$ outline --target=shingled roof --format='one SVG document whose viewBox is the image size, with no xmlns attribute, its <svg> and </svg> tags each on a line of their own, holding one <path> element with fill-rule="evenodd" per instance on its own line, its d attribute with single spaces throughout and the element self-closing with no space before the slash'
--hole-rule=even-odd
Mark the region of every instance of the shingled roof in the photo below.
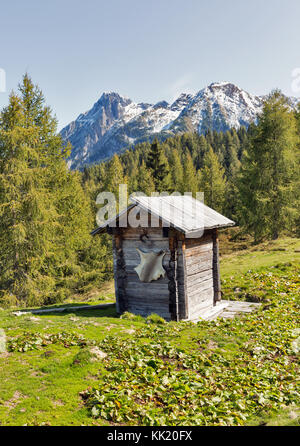
<svg viewBox="0 0 300 446">
<path fill-rule="evenodd" d="M 235 222 L 227 218 L 199 201 L 188 195 L 182 196 L 161 196 L 153 197 L 139 196 L 131 197 L 131 202 L 130 206 L 115 217 L 93 231 L 92 235 L 104 232 L 107 227 L 111 226 L 115 226 L 120 216 L 131 209 L 137 207 L 141 210 L 148 212 L 162 221 L 164 225 L 172 227 L 190 237 L 193 236 L 197 237 L 197 233 L 201 234 L 201 231 L 209 229 L 226 227 L 235 225 Z"/>
</svg>

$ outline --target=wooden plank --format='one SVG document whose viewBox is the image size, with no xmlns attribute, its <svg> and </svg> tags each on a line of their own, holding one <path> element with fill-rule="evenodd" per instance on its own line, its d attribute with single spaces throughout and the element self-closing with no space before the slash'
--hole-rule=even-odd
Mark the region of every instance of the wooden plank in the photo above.
<svg viewBox="0 0 300 446">
<path fill-rule="evenodd" d="M 147 292 L 142 290 L 142 289 L 131 288 L 127 288 L 127 292 L 128 298 L 136 300 L 142 303 L 145 302 L 149 302 L 154 304 L 156 302 L 168 302 L 169 292 L 168 288 L 163 289 L 159 290 L 150 290 L 152 289 L 147 290 Z"/>
<path fill-rule="evenodd" d="M 147 310 L 148 311 L 154 312 L 158 314 L 164 313 L 166 314 L 170 314 L 169 310 L 168 305 L 158 304 L 160 305 L 153 305 L 148 303 L 148 305 L 145 303 L 144 302 L 142 306 L 139 301 L 137 302 L 129 299 L 128 308 L 137 308 L 142 310 L 143 311 Z"/>
<path fill-rule="evenodd" d="M 140 256 L 137 251 L 135 255 L 133 252 L 129 252 L 131 253 L 125 253 L 124 258 L 126 265 L 135 267 L 136 266 L 140 263 Z M 163 264 L 164 266 L 168 266 L 168 263 L 170 259 L 170 255 L 168 252 L 163 258 Z"/>
<path fill-rule="evenodd" d="M 203 314 L 213 307 L 211 304 L 207 304 L 200 307 L 200 306 L 190 312 L 189 317 L 190 320 L 195 319 L 202 316 L 200 315 Z"/>
<path fill-rule="evenodd" d="M 211 304 L 213 304 L 213 288 L 212 287 L 199 291 L 201 292 L 197 292 L 197 290 L 192 291 L 194 292 L 188 293 L 189 298 L 189 302 L 191 306 L 193 306 L 197 304 L 197 302 L 200 302 L 211 299 Z"/>
<path fill-rule="evenodd" d="M 191 307 L 190 308 L 190 317 L 195 314 L 199 314 L 200 312 L 208 309 L 209 308 L 213 308 L 214 305 L 213 304 L 212 300 L 204 300 L 200 302 L 199 302 Z"/>
<path fill-rule="evenodd" d="M 156 236 L 162 237 L 163 235 L 163 231 L 161 226 L 159 227 L 141 227 L 133 228 L 129 226 L 124 230 L 124 238 L 126 239 L 132 237 L 137 238 L 141 236 L 146 234 L 146 235 L 155 237 Z"/>
<path fill-rule="evenodd" d="M 200 238 L 187 238 L 186 241 L 186 250 L 189 251 L 194 248 L 199 247 L 200 247 L 207 244 L 212 243 L 212 234 L 210 233 L 205 232 L 203 236 Z"/>
<path fill-rule="evenodd" d="M 206 270 L 205 270 L 192 275 L 189 275 L 187 278 L 187 285 L 198 284 L 206 280 L 213 278 L 213 272 L 211 268 Z"/>
<path fill-rule="evenodd" d="M 213 297 L 212 299 L 213 293 L 213 291 L 210 287 L 209 289 L 203 290 L 200 292 L 196 292 L 191 295 L 189 295 L 189 302 L 191 307 L 193 307 L 197 305 L 199 303 L 206 301 L 210 301 L 210 302 L 213 306 Z"/>
<path fill-rule="evenodd" d="M 190 296 L 197 292 L 200 294 L 201 294 L 201 292 L 210 288 L 213 289 L 213 280 L 212 278 L 202 282 L 190 285 L 188 283 L 187 289 L 189 297 Z"/>
<path fill-rule="evenodd" d="M 219 254 L 219 246 L 217 229 L 213 229 L 213 267 L 214 289 L 214 301 L 215 303 L 221 301 L 221 286 L 220 275 Z"/>
<path fill-rule="evenodd" d="M 136 300 L 132 298 L 128 300 L 128 307 L 134 307 L 142 309 L 149 309 L 153 311 L 158 312 L 163 311 L 161 312 L 169 313 L 169 308 L 167 299 L 166 298 L 164 302 L 159 302 L 155 304 L 149 301 L 150 302 Z"/>
<path fill-rule="evenodd" d="M 179 308 L 179 299 L 178 282 L 177 277 L 179 269 L 178 268 L 178 241 L 176 236 L 170 232 L 169 243 L 169 247 L 170 255 L 169 264 L 167 270 L 167 274 L 169 281 L 168 288 L 169 286 L 169 311 L 172 319 L 177 321 L 180 319 Z"/>
<path fill-rule="evenodd" d="M 202 307 L 203 306 L 214 306 L 213 301 L 213 293 L 209 294 L 208 293 L 205 297 L 201 298 L 200 295 L 196 295 L 191 297 L 189 301 L 191 311 L 196 311 L 194 310 L 198 308 L 198 306 Z"/>
<path fill-rule="evenodd" d="M 212 252 L 213 248 L 213 243 L 205 243 L 205 244 L 191 248 L 186 251 L 186 256 L 187 258 L 192 257 L 196 255 L 200 255 L 204 254 L 208 252 Z"/>
<path fill-rule="evenodd" d="M 201 264 L 207 261 L 211 261 L 212 264 L 213 260 L 213 252 L 211 251 L 207 251 L 207 252 L 202 254 L 189 257 L 186 258 L 186 264 L 188 269 L 189 269 L 196 264 Z"/>
<path fill-rule="evenodd" d="M 140 262 L 140 255 L 136 250 L 128 251 L 129 250 L 125 251 L 123 256 L 125 260 L 128 264 L 131 262 L 135 262 L 137 266 Z M 170 253 L 166 253 L 163 258 L 163 265 L 164 263 L 167 265 L 170 259 Z M 161 250 L 152 250 L 155 252 L 159 252 Z M 141 250 L 142 252 L 146 252 L 146 250 Z"/>
<path fill-rule="evenodd" d="M 133 288 L 140 289 L 144 291 L 153 290 L 159 291 L 161 289 L 168 289 L 168 281 L 157 280 L 149 283 L 143 282 L 140 281 L 138 277 L 131 276 L 127 278 L 126 287 L 127 288 Z"/>
<path fill-rule="evenodd" d="M 199 283 L 203 281 L 213 277 L 212 274 L 212 269 L 210 268 L 208 269 L 204 269 L 203 271 L 195 272 L 195 274 L 189 274 L 186 279 L 186 285 L 195 283 Z M 178 281 L 179 285 L 183 285 L 184 283 L 180 277 Z"/>
<path fill-rule="evenodd" d="M 123 256 L 122 243 L 122 230 L 116 230 L 113 239 L 114 270 L 115 289 L 116 299 L 116 308 L 118 313 L 122 313 L 127 311 L 127 305 L 128 303 L 126 293 L 126 269 L 124 260 Z"/>
<path fill-rule="evenodd" d="M 142 303 L 143 301 L 148 302 L 152 302 L 153 306 L 156 302 L 164 302 L 168 300 L 169 294 L 169 289 L 156 291 L 152 290 L 148 290 L 147 293 L 147 297 L 140 294 L 144 291 L 142 290 L 137 290 L 130 288 L 126 289 L 128 300 L 130 300 L 134 299 Z"/>
<path fill-rule="evenodd" d="M 197 274 L 200 272 L 202 272 L 208 269 L 212 269 L 213 265 L 212 259 L 211 259 L 203 262 L 194 264 L 188 267 L 187 270 L 187 276 L 191 276 L 192 275 Z"/>
<path fill-rule="evenodd" d="M 136 240 L 127 240 L 123 241 L 123 247 L 124 251 L 127 250 L 134 250 L 137 248 L 147 251 L 152 250 L 161 250 L 169 251 L 169 246 L 168 239 L 164 239 L 152 240 L 148 243 L 145 243 L 138 239 L 134 239 Z"/>
<path fill-rule="evenodd" d="M 183 319 L 187 319 L 189 315 L 189 303 L 187 291 L 187 276 L 186 255 L 186 242 L 185 237 L 181 242 L 182 264 L 182 266 L 179 270 L 178 275 L 178 282 L 179 284 L 183 283 L 183 289 L 181 293 L 180 292 L 181 300 L 181 308 L 184 308 L 184 312 L 181 313 L 181 318 Z"/>
<path fill-rule="evenodd" d="M 169 312 L 169 309 L 168 302 L 167 298 L 163 301 L 155 303 L 143 301 L 138 300 L 133 298 L 129 298 L 128 302 L 128 306 L 134 306 L 138 307 L 142 309 L 147 307 L 156 311 L 165 311 Z"/>
</svg>

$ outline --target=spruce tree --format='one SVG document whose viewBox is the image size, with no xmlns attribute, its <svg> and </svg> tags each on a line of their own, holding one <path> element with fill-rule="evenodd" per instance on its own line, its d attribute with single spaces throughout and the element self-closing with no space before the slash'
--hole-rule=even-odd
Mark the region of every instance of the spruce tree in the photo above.
<svg viewBox="0 0 300 446">
<path fill-rule="evenodd" d="M 161 192 L 165 191 L 168 192 L 171 187 L 171 181 L 170 170 L 169 166 L 168 161 L 159 142 L 155 139 L 152 144 L 147 158 L 146 165 L 151 171 L 153 178 L 155 186 L 156 191 Z"/>
<path fill-rule="evenodd" d="M 204 135 L 199 135 L 195 160 L 195 165 L 196 169 L 201 169 L 203 166 L 203 159 L 205 154 L 208 150 L 209 146 L 206 139 Z"/>
<path fill-rule="evenodd" d="M 291 227 L 295 218 L 297 204 L 295 191 L 297 170 L 297 157 L 299 137 L 297 131 L 295 116 L 291 111 L 287 98 L 280 91 L 274 90 L 264 102 L 263 110 L 256 128 L 251 130 L 250 144 L 241 171 L 241 175 L 239 183 L 241 204 L 240 215 L 241 221 L 247 229 L 253 231 L 256 243 L 265 237 L 276 239 L 282 231 Z"/>
<path fill-rule="evenodd" d="M 193 163 L 192 158 L 189 152 L 187 152 L 184 157 L 183 170 L 183 192 L 191 192 L 194 197 L 198 191 L 198 185 L 199 187 L 197 173 Z"/>
<path fill-rule="evenodd" d="M 139 170 L 140 168 L 138 159 L 130 159 L 130 164 L 125 166 L 127 167 L 124 169 L 126 173 L 126 177 L 128 178 L 128 190 L 129 194 L 130 194 L 139 190 L 138 181 Z M 125 164 L 123 160 L 122 159 L 123 163 L 121 164 Z"/>
<path fill-rule="evenodd" d="M 226 183 L 224 176 L 224 170 L 220 164 L 217 155 L 213 151 L 211 146 L 208 151 L 204 157 L 204 166 L 201 172 L 201 189 L 204 193 L 204 200 L 206 204 L 219 212 L 222 212 L 224 208 L 225 197 Z"/>
<path fill-rule="evenodd" d="M 172 192 L 178 192 L 183 193 L 184 191 L 183 174 L 183 167 L 180 156 L 178 150 L 174 149 L 173 150 L 171 156 L 170 162 L 171 174 Z"/>
<path fill-rule="evenodd" d="M 296 122 L 297 126 L 297 131 L 299 138 L 298 149 L 295 155 L 296 161 L 296 169 L 295 169 L 298 174 L 296 174 L 295 183 L 294 185 L 295 201 L 296 216 L 295 221 L 295 231 L 298 237 L 299 235 L 300 237 L 300 174 L 299 176 L 300 168 L 300 103 L 299 103 L 295 113 Z"/>
<path fill-rule="evenodd" d="M 136 191 L 145 193 L 148 196 L 152 195 L 150 194 L 155 191 L 155 186 L 154 181 L 152 177 L 152 175 L 149 169 L 148 170 L 144 161 L 143 161 L 138 169 L 137 180 L 137 188 L 134 192 Z"/>
<path fill-rule="evenodd" d="M 19 95 L 12 93 L 9 100 L 9 105 L 2 110 L 0 117 L 0 238 L 2 243 L 0 258 L 0 298 L 5 303 L 9 299 L 12 303 L 23 302 L 23 304 L 41 304 L 55 299 L 58 286 L 62 284 L 66 269 L 76 257 L 75 251 L 82 247 L 88 235 L 88 221 L 89 207 L 81 190 L 79 179 L 68 172 L 65 159 L 69 153 L 69 147 L 64 145 L 56 132 L 56 119 L 52 117 L 50 108 L 46 106 L 41 90 L 33 84 L 29 76 L 25 75 L 19 89 Z"/>
<path fill-rule="evenodd" d="M 224 157 L 224 164 L 226 176 L 229 181 L 236 174 L 240 167 L 240 162 L 238 158 L 239 145 L 239 141 L 235 131 L 234 133 L 227 131 L 229 132 L 226 132 L 226 149 Z"/>
<path fill-rule="evenodd" d="M 119 157 L 116 153 L 109 162 L 107 170 L 105 175 L 104 188 L 107 191 L 111 192 L 115 194 L 117 200 L 119 200 L 119 184 L 127 184 L 127 179 L 124 174 L 124 170 Z"/>
</svg>

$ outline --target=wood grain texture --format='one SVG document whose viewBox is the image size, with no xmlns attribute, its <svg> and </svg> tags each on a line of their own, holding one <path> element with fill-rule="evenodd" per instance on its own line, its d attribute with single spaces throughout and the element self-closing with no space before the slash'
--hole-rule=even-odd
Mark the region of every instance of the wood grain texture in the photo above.
<svg viewBox="0 0 300 446">
<path fill-rule="evenodd" d="M 122 313 L 128 310 L 128 302 L 126 294 L 126 281 L 127 277 L 126 272 L 126 268 L 123 255 L 122 244 L 122 230 L 116 232 L 113 238 L 114 273 L 115 283 L 116 304 L 117 312 Z"/>
<path fill-rule="evenodd" d="M 216 297 L 220 295 L 219 269 L 219 257 L 216 231 L 210 230 L 206 231 L 201 238 L 196 239 L 190 238 L 185 238 L 183 234 L 173 228 L 167 231 L 161 228 L 126 228 L 113 230 L 114 238 L 113 246 L 116 296 L 118 312 L 128 311 L 145 316 L 155 312 L 167 320 L 194 319 L 213 307 Z M 165 276 L 149 283 L 141 282 L 135 269 L 140 262 L 140 257 L 137 249 L 146 252 L 155 252 L 164 251 L 163 266 L 166 272 Z"/>
<path fill-rule="evenodd" d="M 215 303 L 219 301 L 221 301 L 221 287 L 220 274 L 219 253 L 219 248 L 218 233 L 216 228 L 214 231 L 213 229 L 213 267 L 214 289 L 214 301 Z"/>
<path fill-rule="evenodd" d="M 201 312 L 207 311 L 214 304 L 213 260 L 213 239 L 211 231 L 206 231 L 201 238 L 196 239 L 186 238 L 185 261 L 187 275 L 185 284 L 188 301 L 189 311 L 188 315 L 189 319 L 201 316 Z"/>
<path fill-rule="evenodd" d="M 189 305 L 187 291 L 187 274 L 185 256 L 186 248 L 185 243 L 185 239 L 180 234 L 176 237 L 178 237 L 178 262 L 177 277 L 178 289 L 179 311 L 179 315 L 180 319 L 188 319 Z"/>
<path fill-rule="evenodd" d="M 169 293 L 169 309 L 170 315 L 172 320 L 178 321 L 180 317 L 179 314 L 179 306 L 178 283 L 177 279 L 178 259 L 178 250 L 177 252 L 178 245 L 176 236 L 171 235 L 169 238 L 169 242 L 170 258 L 168 266 L 166 270 L 169 281 L 168 285 Z"/>
<path fill-rule="evenodd" d="M 145 316 L 156 313 L 168 320 L 171 319 L 169 308 L 169 280 L 167 276 L 167 268 L 169 267 L 170 257 L 169 242 L 168 238 L 164 237 L 162 228 L 129 228 L 124 230 L 122 246 L 126 275 L 126 296 L 128 304 L 128 311 Z M 163 260 L 163 266 L 166 271 L 165 276 L 149 283 L 141 282 L 135 269 L 140 263 L 140 256 L 136 248 L 144 252 L 160 252 L 162 249 L 165 253 Z"/>
</svg>

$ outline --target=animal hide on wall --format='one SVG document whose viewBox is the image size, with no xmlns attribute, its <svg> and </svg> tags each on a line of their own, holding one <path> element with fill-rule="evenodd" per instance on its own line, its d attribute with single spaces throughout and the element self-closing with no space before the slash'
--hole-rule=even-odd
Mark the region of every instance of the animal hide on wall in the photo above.
<svg viewBox="0 0 300 446">
<path fill-rule="evenodd" d="M 165 276 L 166 271 L 164 269 L 162 264 L 165 253 L 164 251 L 156 252 L 150 251 L 152 252 L 144 252 L 136 248 L 141 258 L 141 262 L 138 266 L 134 268 L 138 275 L 140 280 L 147 283 L 158 279 Z"/>
</svg>

